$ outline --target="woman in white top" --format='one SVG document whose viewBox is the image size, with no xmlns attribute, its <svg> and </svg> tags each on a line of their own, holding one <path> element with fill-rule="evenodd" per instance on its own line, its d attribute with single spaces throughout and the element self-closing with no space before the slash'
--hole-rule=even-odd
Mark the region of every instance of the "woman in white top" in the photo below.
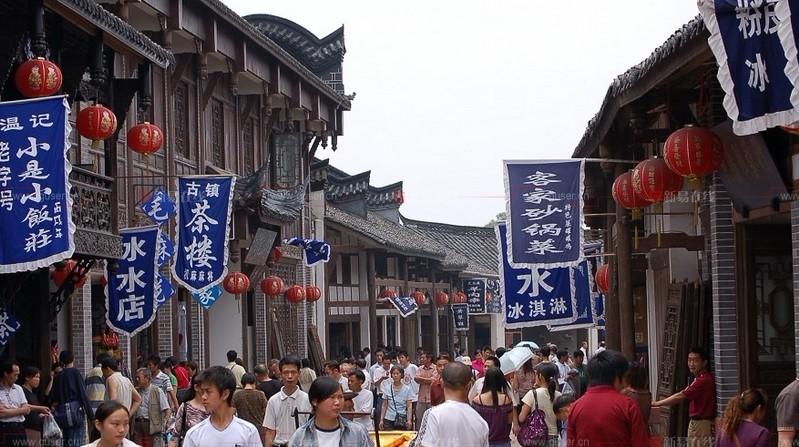
<svg viewBox="0 0 799 447">
<path fill-rule="evenodd" d="M 97 409 L 94 414 L 94 426 L 100 434 L 100 438 L 81 447 L 141 447 L 126 438 L 129 428 L 130 414 L 125 406 L 116 401 L 104 401 Z"/>
<path fill-rule="evenodd" d="M 558 437 L 557 420 L 553 408 L 553 401 L 562 394 L 556 390 L 558 374 L 558 367 L 551 363 L 542 363 L 536 366 L 536 387 L 528 392 L 522 400 L 523 405 L 519 417 L 519 421 L 522 426 L 527 425 L 527 418 L 536 407 L 536 401 L 539 408 L 545 412 L 545 419 L 549 432 L 549 446 L 557 447 L 558 443 Z"/>
</svg>

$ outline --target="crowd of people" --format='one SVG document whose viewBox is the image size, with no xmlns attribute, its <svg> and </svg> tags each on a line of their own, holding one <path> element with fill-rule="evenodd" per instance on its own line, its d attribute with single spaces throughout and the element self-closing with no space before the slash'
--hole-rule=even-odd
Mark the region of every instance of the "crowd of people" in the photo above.
<svg viewBox="0 0 799 447">
<path fill-rule="evenodd" d="M 54 445 L 46 434 L 48 423 L 57 423 L 64 446 L 118 447 L 281 446 L 300 447 L 373 446 L 369 432 L 376 430 L 416 431 L 411 447 L 453 446 L 634 446 L 650 446 L 649 416 L 651 409 L 689 402 L 688 446 L 766 447 L 770 432 L 759 424 L 765 416 L 768 398 L 761 389 L 747 389 L 730 401 L 717 429 L 715 383 L 704 349 L 691 348 L 687 361 L 693 379 L 688 387 L 664 399 L 653 400 L 649 390 L 646 365 L 629 361 L 621 354 L 601 347 L 589 355 L 586 342 L 573 352 L 550 345 L 529 349 L 529 360 L 512 368 L 501 368 L 505 348 L 484 347 L 471 355 L 427 352 L 421 349 L 412 354 L 399 348 L 364 349 L 356 358 L 347 357 L 325 362 L 319 377 L 306 360 L 291 356 L 257 365 L 249 373 L 234 350 L 227 353 L 228 363 L 200 371 L 194 363 L 150 356 L 133 374 L 123 373 L 115 359 L 102 353 L 85 377 L 75 368 L 72 353 L 63 351 L 45 386 L 41 386 L 41 370 L 6 359 L 0 367 L 0 445 Z M 776 401 L 780 441 L 790 446 L 799 423 L 799 379 L 785 388 Z"/>
</svg>

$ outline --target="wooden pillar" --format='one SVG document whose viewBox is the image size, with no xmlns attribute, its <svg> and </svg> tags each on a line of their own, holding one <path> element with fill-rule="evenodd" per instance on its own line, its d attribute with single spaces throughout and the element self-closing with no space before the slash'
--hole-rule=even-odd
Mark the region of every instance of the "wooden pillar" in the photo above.
<svg viewBox="0 0 799 447">
<path fill-rule="evenodd" d="M 369 329 L 370 338 L 369 342 L 370 350 L 373 354 L 377 349 L 378 330 L 377 319 L 377 304 L 376 302 L 377 296 L 375 284 L 376 272 L 374 251 L 369 250 L 367 253 L 367 281 L 369 305 Z"/>
<path fill-rule="evenodd" d="M 615 280 L 617 271 L 613 257 L 609 257 L 605 259 L 609 267 L 609 278 L 611 278 L 611 287 L 605 295 L 605 301 L 604 305 L 605 315 L 605 339 L 607 348 L 620 351 L 621 349 L 619 318 L 619 308 L 616 289 L 617 281 Z M 616 216 L 611 214 L 616 212 L 615 200 L 608 193 L 607 197 L 606 208 L 608 215 L 606 219 L 605 248 L 606 252 L 613 253 L 615 249 L 613 228 L 616 221 Z M 612 183 L 614 179 L 613 170 L 613 166 L 609 164 L 603 164 L 602 169 L 606 176 L 607 191 L 610 191 Z M 610 154 L 605 154 L 601 146 L 601 152 L 603 157 L 608 157 Z"/>
<path fill-rule="evenodd" d="M 616 208 L 615 237 L 615 250 L 618 305 L 620 350 L 628 359 L 633 359 L 635 354 L 634 321 L 632 289 L 632 255 L 631 238 L 629 224 L 629 212 L 620 206 Z M 623 166 L 616 171 L 623 170 Z"/>
</svg>

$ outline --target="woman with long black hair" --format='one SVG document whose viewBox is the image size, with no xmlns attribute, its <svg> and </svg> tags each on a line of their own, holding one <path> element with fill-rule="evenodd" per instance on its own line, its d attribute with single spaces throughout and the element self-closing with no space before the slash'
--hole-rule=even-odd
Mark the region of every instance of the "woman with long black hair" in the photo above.
<svg viewBox="0 0 799 447">
<path fill-rule="evenodd" d="M 208 418 L 211 414 L 207 411 L 202 399 L 198 379 L 199 375 L 194 375 L 191 380 L 191 385 L 186 391 L 183 401 L 176 412 L 174 422 L 167 433 L 170 438 L 168 447 L 179 447 L 182 443 L 183 439 L 190 428 Z"/>
<path fill-rule="evenodd" d="M 313 416 L 293 434 L 289 443 L 289 447 L 334 447 L 357 446 L 369 446 L 373 445 L 366 430 L 360 425 L 342 417 L 340 413 L 344 402 L 344 394 L 340 383 L 331 377 L 324 376 L 316 379 L 310 386 L 308 397 L 313 408 Z"/>
<path fill-rule="evenodd" d="M 554 412 L 553 405 L 554 400 L 562 394 L 557 389 L 558 367 L 552 363 L 542 363 L 536 366 L 536 388 L 529 391 L 522 400 L 522 409 L 519 415 L 519 422 L 524 425 L 532 411 L 538 408 L 543 410 L 549 434 L 547 447 L 551 446 L 556 447 L 558 443 L 558 435 L 557 420 Z"/>
<path fill-rule="evenodd" d="M 511 447 L 510 434 L 515 413 L 512 399 L 508 394 L 510 389 L 504 375 L 500 369 L 495 367 L 491 367 L 486 370 L 482 387 L 482 393 L 472 400 L 471 405 L 489 425 L 489 447 Z"/>
</svg>

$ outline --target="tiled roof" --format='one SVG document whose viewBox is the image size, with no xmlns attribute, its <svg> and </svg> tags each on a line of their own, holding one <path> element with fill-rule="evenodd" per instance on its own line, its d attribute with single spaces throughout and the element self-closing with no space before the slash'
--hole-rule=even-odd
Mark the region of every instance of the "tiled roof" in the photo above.
<svg viewBox="0 0 799 447">
<path fill-rule="evenodd" d="M 452 259 L 466 259 L 466 268 L 461 270 L 467 275 L 497 277 L 498 255 L 494 228 L 463 226 L 413 220 L 401 216 L 402 221 L 405 226 L 427 237 L 438 241 L 445 247 L 446 253 L 445 261 Z"/>
<path fill-rule="evenodd" d="M 396 208 L 404 202 L 403 185 L 402 181 L 379 187 L 370 185 L 370 177 L 371 171 L 366 171 L 355 175 L 351 175 L 329 164 L 329 159 L 322 160 L 316 159 L 311 164 L 310 179 L 314 187 L 324 188 L 326 199 L 333 202 L 338 202 L 360 196 L 364 198 L 370 209 L 377 209 Z"/>
<path fill-rule="evenodd" d="M 175 64 L 175 58 L 172 52 L 160 46 L 134 27 L 101 6 L 95 0 L 54 0 L 66 6 L 79 15 L 93 23 L 99 28 L 117 38 L 137 51 L 162 68 L 166 68 Z"/>
<path fill-rule="evenodd" d="M 697 16 L 677 30 L 660 46 L 653 51 L 645 60 L 629 69 L 614 80 L 609 87 L 600 109 L 594 117 L 588 122 L 586 131 L 573 153 L 573 157 L 587 157 L 599 145 L 610 128 L 619 109 L 636 98 L 624 96 L 651 76 L 661 75 L 665 64 L 675 58 L 680 58 L 689 45 L 707 41 L 708 35 L 701 16 Z"/>
</svg>

